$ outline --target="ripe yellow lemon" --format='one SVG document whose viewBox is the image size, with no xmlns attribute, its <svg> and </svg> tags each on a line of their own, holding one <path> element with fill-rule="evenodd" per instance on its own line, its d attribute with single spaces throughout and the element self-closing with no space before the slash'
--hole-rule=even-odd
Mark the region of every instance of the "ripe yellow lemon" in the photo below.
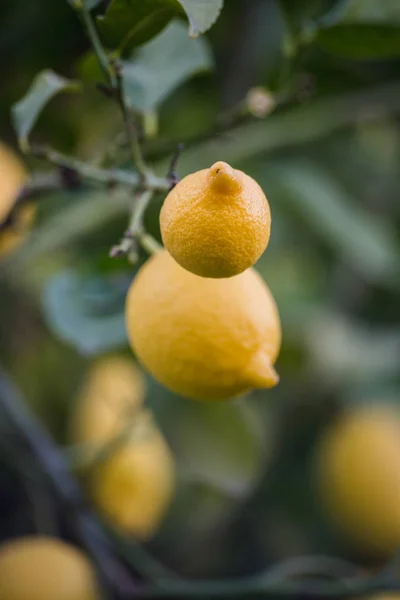
<svg viewBox="0 0 400 600">
<path fill-rule="evenodd" d="M 91 497 L 99 512 L 117 528 L 139 539 L 147 539 L 155 533 L 169 505 L 174 489 L 175 473 L 174 462 L 170 451 L 162 435 L 152 422 L 149 412 L 142 411 L 137 419 L 130 439 L 97 466 L 93 467 L 88 483 Z"/>
<path fill-rule="evenodd" d="M 224 278 L 239 274 L 254 264 L 268 245 L 270 235 L 271 217 L 269 204 L 260 186 L 251 177 L 221 161 L 216 163 L 208 169 L 201 170 L 187 176 L 172 189 L 166 198 L 160 213 L 160 223 L 163 243 L 173 257 L 181 266 L 194 273 L 203 277 Z"/>
<path fill-rule="evenodd" d="M 86 556 L 78 549 L 55 538 L 36 536 L 15 539 L 0 546 L 0 599 L 8 600 L 99 600 L 100 596 L 95 577 L 94 570 Z"/>
<path fill-rule="evenodd" d="M 13 223 L 3 229 L 0 223 L 0 257 L 5 256 L 18 249 L 24 241 L 27 234 L 31 227 L 35 217 L 36 211 L 36 206 L 32 203 L 20 205 L 13 216 Z"/>
<path fill-rule="evenodd" d="M 203 278 L 193 274 L 178 265 L 165 250 L 154 256 L 143 266 L 131 285 L 127 296 L 126 309 L 126 323 L 129 340 L 139 359 L 158 381 L 176 393 L 196 399 L 225 399 L 248 391 L 253 388 L 266 388 L 274 386 L 279 380 L 273 366 L 279 352 L 281 341 L 281 330 L 279 316 L 275 302 L 267 286 L 257 272 L 250 269 L 237 276 L 226 279 Z"/>
<path fill-rule="evenodd" d="M 111 355 L 95 361 L 89 370 L 79 393 L 76 405 L 72 416 L 71 429 L 71 441 L 75 444 L 91 444 L 106 443 L 132 422 L 143 403 L 145 392 L 145 384 L 142 376 L 134 361 L 124 356 L 116 355 Z"/>
<path fill-rule="evenodd" d="M 27 178 L 26 172 L 21 162 L 17 156 L 12 150 L 0 142 L 0 224 L 6 219 L 19 193 Z"/>
<path fill-rule="evenodd" d="M 317 449 L 316 472 L 317 481 L 323 506 L 335 526 L 347 537 L 348 541 L 365 552 L 389 555 L 400 546 L 400 411 L 389 405 L 374 404 L 356 407 L 344 414 L 325 432 Z"/>
</svg>

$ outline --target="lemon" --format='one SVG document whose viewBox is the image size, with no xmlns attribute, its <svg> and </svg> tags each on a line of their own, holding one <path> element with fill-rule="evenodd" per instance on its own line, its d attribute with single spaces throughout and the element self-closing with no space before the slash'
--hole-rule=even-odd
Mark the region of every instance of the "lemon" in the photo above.
<svg viewBox="0 0 400 600">
<path fill-rule="evenodd" d="M 78 396 L 71 423 L 71 441 L 75 444 L 107 443 L 133 420 L 143 403 L 145 392 L 144 380 L 134 361 L 124 356 L 112 355 L 97 360 L 92 365 L 87 374 Z"/>
<path fill-rule="evenodd" d="M 0 223 L 4 222 L 11 210 L 19 193 L 27 178 L 25 170 L 20 160 L 14 152 L 0 141 Z"/>
<path fill-rule="evenodd" d="M 21 246 L 25 239 L 26 235 L 30 229 L 34 220 L 36 212 L 36 206 L 31 203 L 19 206 L 15 212 L 12 224 L 11 224 L 5 228 L 0 228 L 0 257 L 5 256 L 16 250 Z"/>
<path fill-rule="evenodd" d="M 160 213 L 160 223 L 163 243 L 173 257 L 180 265 L 193 273 L 204 277 L 217 278 L 231 277 L 244 271 L 255 263 L 268 245 L 270 234 L 271 218 L 269 204 L 262 190 L 256 181 L 241 171 L 234 169 L 222 161 L 216 163 L 208 169 L 201 170 L 187 176 L 172 189 L 165 200 Z"/>
<path fill-rule="evenodd" d="M 389 555 L 400 546 L 400 411 L 389 405 L 372 404 L 354 408 L 343 415 L 323 434 L 316 456 L 316 476 L 323 507 L 335 526 L 347 537 L 348 541 L 365 552 Z"/>
<path fill-rule="evenodd" d="M 165 249 L 151 258 L 141 269 L 131 285 L 126 300 L 126 323 L 129 340 L 139 359 L 157 380 L 176 393 L 196 399 L 225 399 L 248 391 L 253 388 L 266 388 L 274 386 L 279 380 L 273 366 L 279 352 L 281 341 L 281 328 L 276 304 L 267 286 L 257 272 L 250 269 L 239 275 L 226 279 L 212 279 L 199 277 L 182 268 L 171 257 Z"/>
<path fill-rule="evenodd" d="M 87 557 L 78 549 L 55 538 L 36 536 L 18 538 L 0 546 L 0 599 L 8 600 L 99 600 L 99 596 L 94 571 Z"/>
<path fill-rule="evenodd" d="M 138 416 L 130 439 L 101 463 L 94 467 L 88 482 L 89 491 L 94 504 L 100 513 L 116 528 L 141 540 L 147 539 L 155 533 L 169 505 L 174 489 L 175 474 L 174 463 L 169 449 L 163 437 L 152 421 L 149 413 L 143 410 Z"/>
</svg>

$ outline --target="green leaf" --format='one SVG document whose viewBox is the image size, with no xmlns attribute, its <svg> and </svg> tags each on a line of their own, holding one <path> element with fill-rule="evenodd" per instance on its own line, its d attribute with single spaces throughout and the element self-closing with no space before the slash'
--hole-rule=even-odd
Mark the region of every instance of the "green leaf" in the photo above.
<svg viewBox="0 0 400 600">
<path fill-rule="evenodd" d="M 400 24 L 400 3 L 396 0 L 386 0 L 383 2 L 378 2 L 375 0 L 349 0 L 342 14 L 341 21 L 349 23 L 385 23 Z"/>
<path fill-rule="evenodd" d="M 394 58 L 400 56 L 400 26 L 367 24 L 345 24 L 320 30 L 314 41 L 323 49 L 329 52 L 346 58 L 363 59 L 373 59 Z"/>
<path fill-rule="evenodd" d="M 387 222 L 380 222 L 361 209 L 355 206 L 352 198 L 348 197 L 345 191 L 328 175 L 313 164 L 303 161 L 282 161 L 270 165 L 268 176 L 271 185 L 279 184 L 274 193 L 280 193 L 282 201 L 289 202 L 296 212 L 302 216 L 321 239 L 341 255 L 343 260 L 353 265 L 370 281 L 383 281 L 392 285 L 400 281 L 399 276 L 400 272 L 398 259 L 399 251 L 394 231 Z"/>
<path fill-rule="evenodd" d="M 383 2 L 376 2 L 376 0 L 349 0 L 341 12 L 339 22 L 332 23 L 328 20 L 320 30 L 315 40 L 324 50 L 345 57 L 360 59 L 371 59 L 390 58 L 400 56 L 400 3 L 396 0 L 387 0 Z"/>
<path fill-rule="evenodd" d="M 129 282 L 125 277 L 117 276 L 90 278 L 85 275 L 81 275 L 72 270 L 64 270 L 50 279 L 44 290 L 42 300 L 45 320 L 56 336 L 65 342 L 72 345 L 83 354 L 95 354 L 114 349 L 126 344 L 124 309 L 125 297 Z"/>
<path fill-rule="evenodd" d="M 174 449 L 178 457 L 182 474 L 186 482 L 206 484 L 216 488 L 233 497 L 243 497 L 255 482 L 260 470 L 265 468 L 271 449 L 269 444 L 265 448 L 265 440 L 271 441 L 271 436 L 264 431 L 264 423 L 260 423 L 260 415 L 247 399 L 246 403 L 238 401 L 234 403 L 199 404 L 177 399 L 175 409 L 180 418 L 176 418 L 172 441 Z"/>
<path fill-rule="evenodd" d="M 104 16 L 98 18 L 98 24 L 107 44 L 111 47 L 117 49 L 121 52 L 126 52 L 138 45 L 145 43 L 162 31 L 173 17 L 186 14 L 189 21 L 189 35 L 194 38 L 206 31 L 214 24 L 223 7 L 223 0 L 113 0 Z"/>
<path fill-rule="evenodd" d="M 98 25 L 107 45 L 113 48 L 117 48 L 121 51 L 127 51 L 138 45 L 145 43 L 158 34 L 168 23 L 181 10 L 176 0 L 112 0 L 110 5 L 104 16 L 98 18 Z"/>
<path fill-rule="evenodd" d="M 189 21 L 189 33 L 190 37 L 196 37 L 210 29 L 217 19 L 223 7 L 223 0 L 177 0 L 182 6 L 186 13 Z"/>
<path fill-rule="evenodd" d="M 142 112 L 150 111 L 156 109 L 171 92 L 188 78 L 199 72 L 209 70 L 212 65 L 212 59 L 206 41 L 202 39 L 191 40 L 187 35 L 186 27 L 181 22 L 172 22 L 162 34 L 148 44 L 136 54 L 132 62 L 124 61 L 123 78 L 125 95 L 127 104 Z"/>
<path fill-rule="evenodd" d="M 77 3 L 80 7 L 81 6 L 83 5 L 90 10 L 94 8 L 100 4 L 103 0 L 67 0 L 68 2 L 72 7 L 76 9 L 77 7 Z M 82 1 L 82 4 L 79 2 Z"/>
<path fill-rule="evenodd" d="M 27 93 L 22 99 L 15 104 L 12 109 L 12 118 L 21 146 L 26 148 L 28 145 L 28 137 L 41 112 L 47 103 L 56 95 L 61 92 L 70 91 L 79 91 L 80 85 L 78 82 L 72 81 L 58 75 L 50 70 L 45 70 L 38 74 Z"/>
</svg>

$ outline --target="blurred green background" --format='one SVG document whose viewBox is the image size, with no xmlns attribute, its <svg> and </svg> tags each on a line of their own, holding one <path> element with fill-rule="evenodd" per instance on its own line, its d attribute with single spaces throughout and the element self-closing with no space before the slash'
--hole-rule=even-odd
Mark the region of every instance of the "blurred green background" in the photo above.
<svg viewBox="0 0 400 600">
<path fill-rule="evenodd" d="M 273 0 L 227 0 L 219 20 L 201 40 L 208 68 L 175 85 L 146 120 L 158 126 L 158 133 L 144 143 L 145 153 L 159 174 L 165 174 L 177 143 L 186 142 L 177 170 L 180 176 L 224 159 L 259 180 L 270 202 L 273 218 L 271 244 L 257 265 L 276 298 L 283 325 L 283 348 L 276 367 L 282 380 L 277 388 L 218 406 L 206 406 L 176 397 L 149 378 L 147 400 L 176 457 L 179 479 L 175 500 L 158 534 L 149 546 L 154 555 L 184 575 L 209 576 L 246 575 L 284 558 L 309 553 L 334 554 L 354 559 L 365 565 L 374 564 L 374 557 L 363 556 L 346 546 L 321 513 L 312 478 L 312 457 L 317 437 L 331 417 L 343 405 L 366 401 L 399 400 L 400 382 L 400 122 L 400 11 L 397 3 Z M 123 302 L 127 286 L 146 255 L 141 251 L 139 265 L 133 267 L 124 259 L 108 259 L 109 250 L 125 229 L 127 216 L 123 208 L 109 208 L 112 200 L 101 188 L 55 194 L 38 200 L 38 217 L 31 241 L 7 262 L 0 279 L 0 362 L 17 383 L 32 408 L 61 446 L 66 444 L 67 417 L 86 370 L 94 358 L 109 351 L 127 352 L 123 323 Z M 3 0 L 0 23 L 0 139 L 16 149 L 16 137 L 10 122 L 10 106 L 25 93 L 37 72 L 48 67 L 67 77 L 86 77 L 85 93 L 54 98 L 40 118 L 32 138 L 87 160 L 98 157 L 122 128 L 116 106 L 95 89 L 88 44 L 80 24 L 67 2 L 48 0 Z M 34 529 L 34 525 L 8 463 L 3 452 L 0 476 L 0 539 Z M 250 88 L 263 87 L 278 106 L 260 119 L 248 101 Z M 154 198 L 146 216 L 147 227 L 159 240 L 158 213 L 163 197 Z M 161 61 L 148 71 L 159 86 L 169 66 Z M 29 169 L 47 169 L 45 163 L 28 159 Z"/>
</svg>

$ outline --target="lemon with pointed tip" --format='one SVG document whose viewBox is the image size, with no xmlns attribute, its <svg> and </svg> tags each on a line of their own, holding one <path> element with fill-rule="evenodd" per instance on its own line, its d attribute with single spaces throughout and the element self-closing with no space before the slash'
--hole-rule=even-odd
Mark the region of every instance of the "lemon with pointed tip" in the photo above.
<svg viewBox="0 0 400 600">
<path fill-rule="evenodd" d="M 316 482 L 324 510 L 336 528 L 353 546 L 360 548 L 362 552 L 389 556 L 400 546 L 400 411 L 393 405 L 376 403 L 354 407 L 339 417 L 323 434 L 316 451 Z"/>
<path fill-rule="evenodd" d="M 255 270 L 249 269 L 237 276 L 225 279 L 202 278 L 189 272 L 176 263 L 167 251 L 163 250 L 148 261 L 141 269 L 131 285 L 126 300 L 126 323 L 129 340 L 139 359 L 155 378 L 169 389 L 181 395 L 200 400 L 226 399 L 246 392 L 254 388 L 270 388 L 278 382 L 278 377 L 273 366 L 279 353 L 281 341 L 281 329 L 278 311 L 269 288 Z"/>
<path fill-rule="evenodd" d="M 181 266 L 195 274 L 211 278 L 225 278 L 239 274 L 255 263 L 267 247 L 270 237 L 271 217 L 269 204 L 261 188 L 254 179 L 224 162 L 220 161 L 208 168 L 188 175 L 171 190 L 165 200 L 160 213 L 160 224 L 163 242 L 168 251 Z"/>
<path fill-rule="evenodd" d="M 159 526 L 172 498 L 175 480 L 175 466 L 170 450 L 160 431 L 154 424 L 150 412 L 142 410 L 137 416 L 130 433 L 110 455 L 92 468 L 87 482 L 90 495 L 94 504 L 101 514 L 116 528 L 141 540 L 145 540 L 153 536 Z"/>
<path fill-rule="evenodd" d="M 80 550 L 58 539 L 44 536 L 30 536 L 15 539 L 5 543 L 0 548 L 0 599 L 8 600 L 101 600 L 100 590 L 96 581 L 94 569 L 88 559 Z"/>
<path fill-rule="evenodd" d="M 99 358 L 92 364 L 87 373 L 78 395 L 77 401 L 73 411 L 70 429 L 70 436 L 73 444 L 91 444 L 106 443 L 110 440 L 134 420 L 143 403 L 145 392 L 145 386 L 144 379 L 136 364 L 131 358 L 116 354 Z"/>
</svg>

